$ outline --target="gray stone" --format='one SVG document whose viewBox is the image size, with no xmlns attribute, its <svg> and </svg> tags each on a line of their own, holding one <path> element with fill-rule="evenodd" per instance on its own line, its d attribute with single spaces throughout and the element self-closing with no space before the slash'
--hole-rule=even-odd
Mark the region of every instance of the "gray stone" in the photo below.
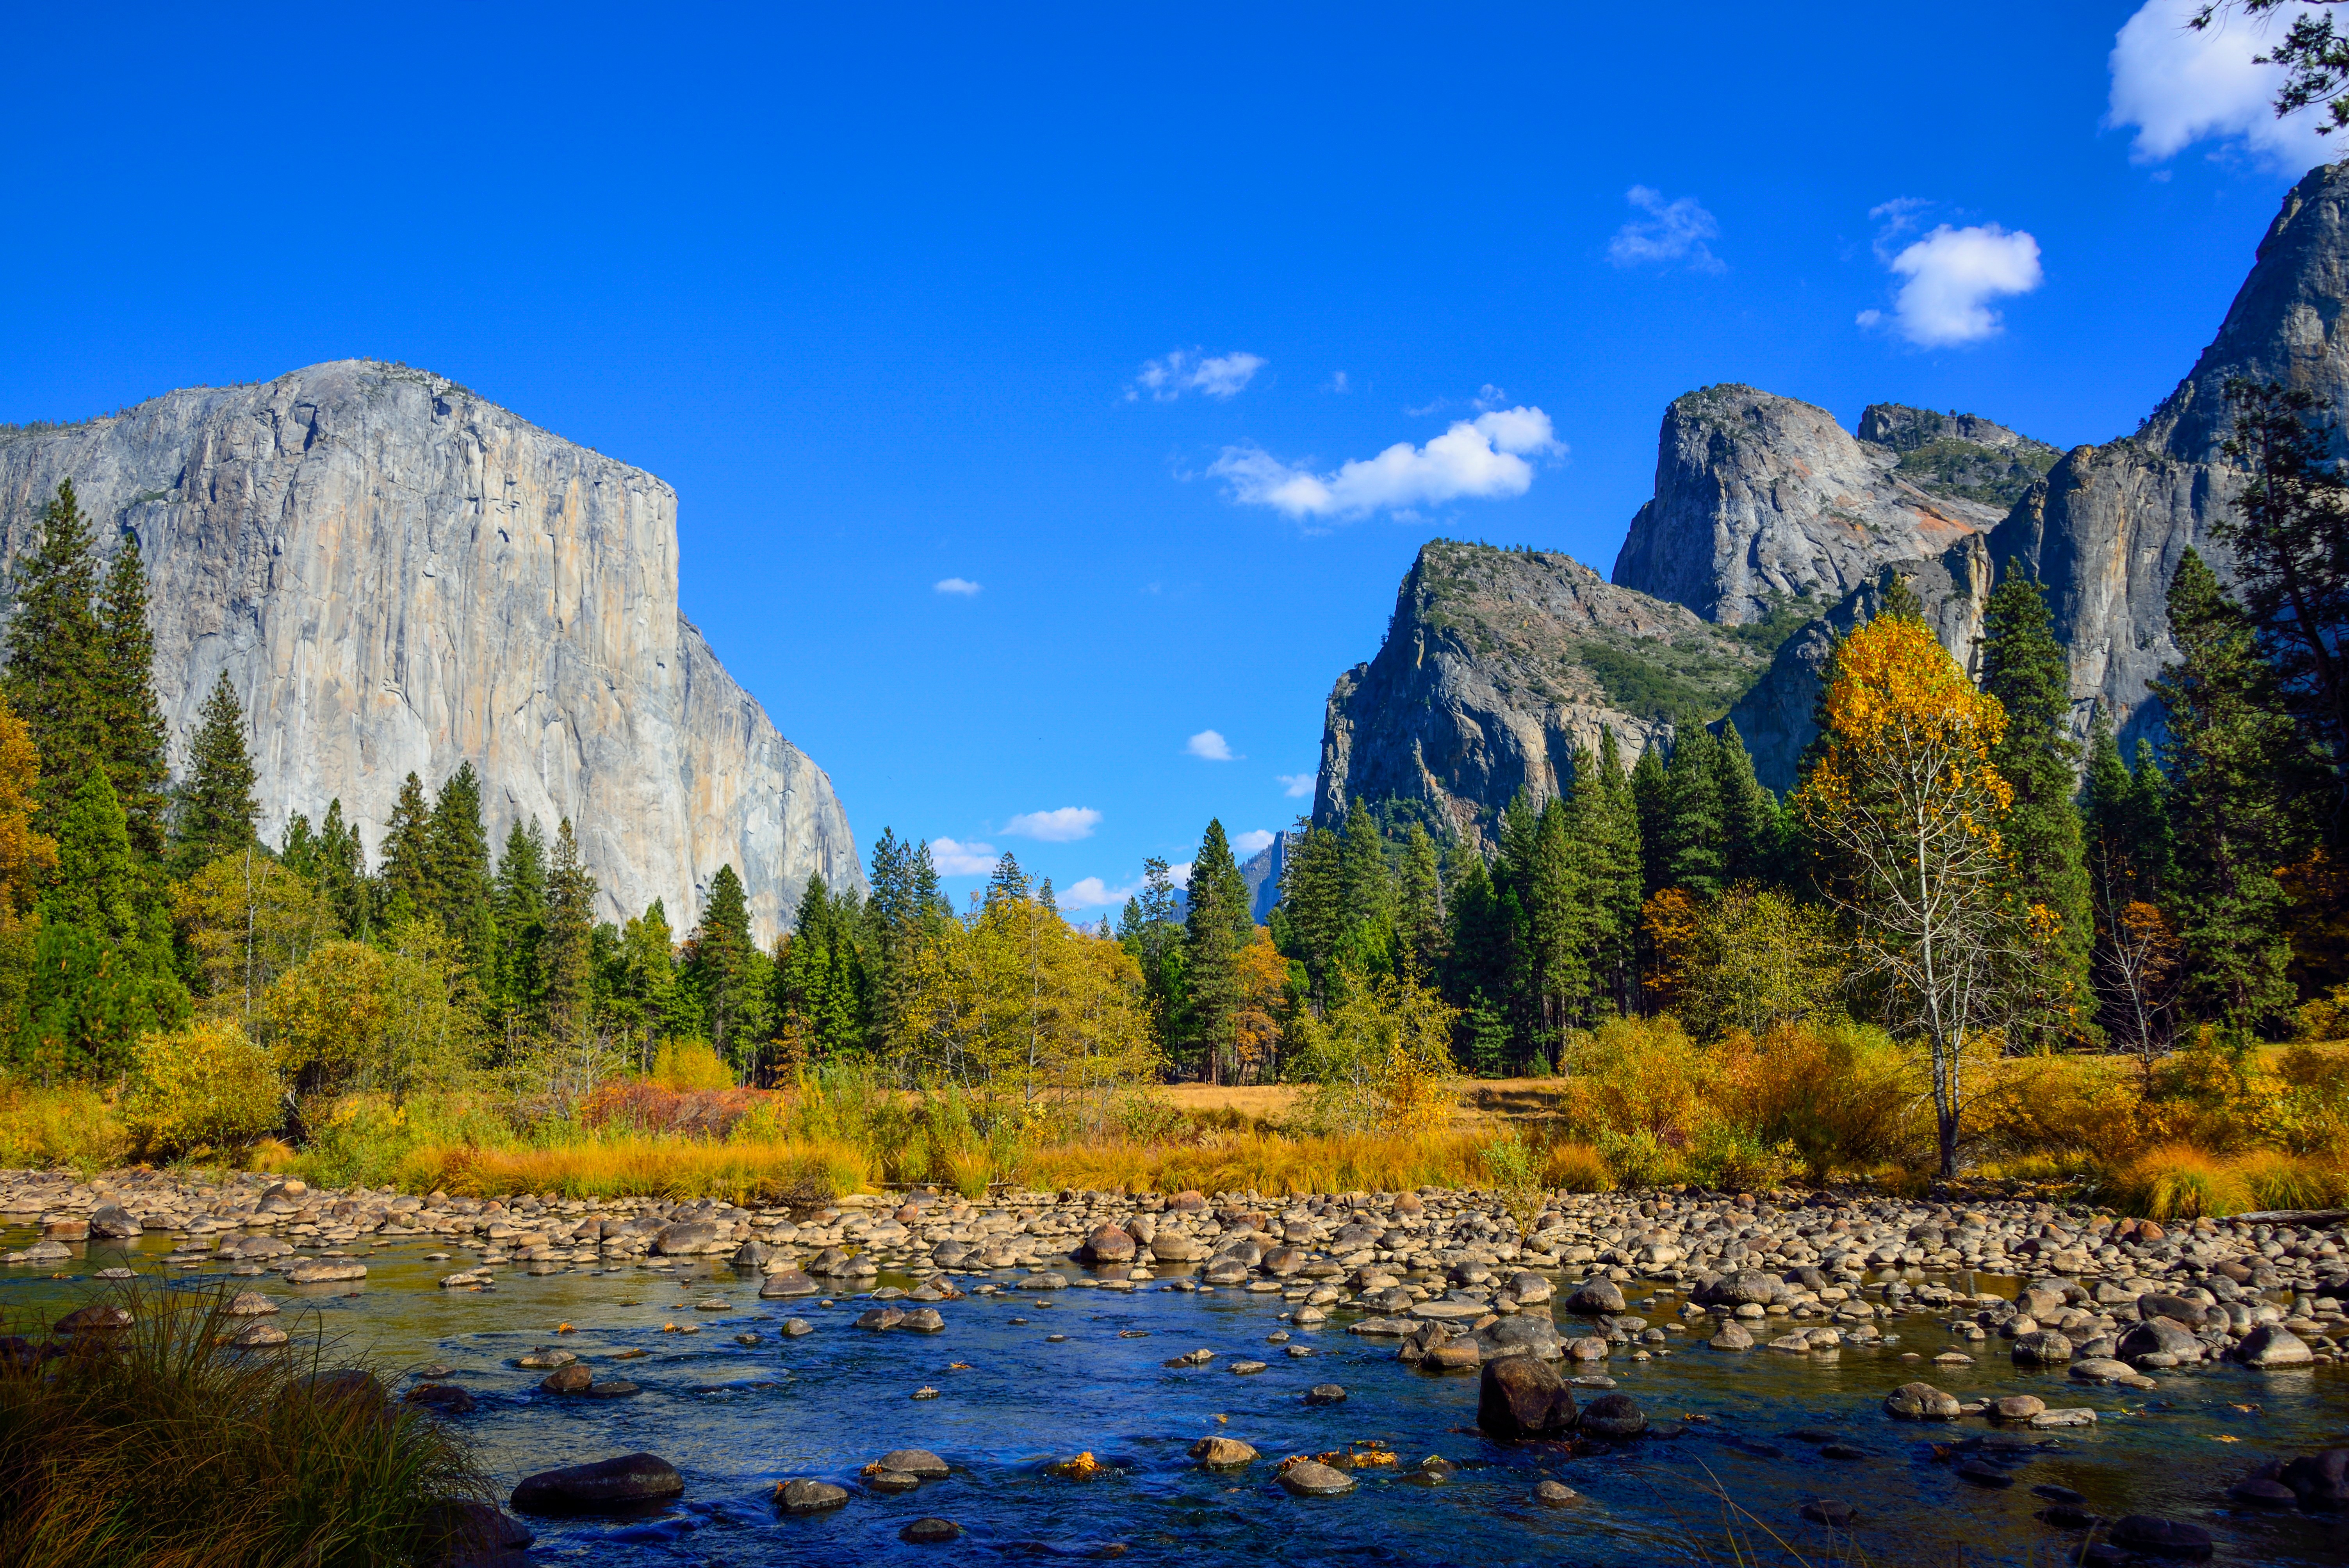
<svg viewBox="0 0 2349 1568">
<path fill-rule="evenodd" d="M 650 1453 L 638 1452 L 593 1463 L 535 1473 L 516 1485 L 510 1505 L 518 1512 L 550 1514 L 587 1514 L 605 1512 L 682 1495 L 685 1482 L 673 1465 Z"/>
<path fill-rule="evenodd" d="M 846 1490 L 836 1485 L 811 1479 L 802 1478 L 784 1482 L 777 1491 L 775 1501 L 784 1512 L 798 1515 L 819 1513 L 844 1506 L 850 1499 Z"/>
<path fill-rule="evenodd" d="M 2262 1368 L 2305 1366 L 2313 1363 L 2313 1352 L 2307 1344 L 2290 1329 L 2280 1324 L 2268 1324 L 2254 1328 L 2234 1347 L 2233 1357 L 2247 1365 Z"/>
<path fill-rule="evenodd" d="M 1501 1440 L 1559 1436 L 1571 1429 L 1578 1414 L 1573 1396 L 1557 1371 L 1534 1357 L 1516 1356 L 1485 1363 L 1481 1375 L 1477 1425 L 1487 1437 Z"/>
<path fill-rule="evenodd" d="M 1200 1439 L 1189 1449 L 1189 1456 L 1205 1469 L 1215 1470 L 1240 1469 L 1254 1462 L 1260 1456 L 1256 1449 L 1246 1442 L 1218 1436 L 1211 1436 Z"/>
<path fill-rule="evenodd" d="M 1954 1419 L 1960 1415 L 1960 1401 L 1948 1393 L 1924 1382 L 1912 1382 L 1902 1386 L 1886 1398 L 1884 1407 L 1887 1413 L 1898 1418 L 1911 1419 Z"/>
<path fill-rule="evenodd" d="M 1330 1496 L 1341 1494 L 1354 1490 L 1355 1483 L 1350 1475 L 1313 1460 L 1296 1460 L 1284 1464 L 1278 1478 L 1280 1484 L 1292 1493 L 1302 1496 Z"/>
</svg>

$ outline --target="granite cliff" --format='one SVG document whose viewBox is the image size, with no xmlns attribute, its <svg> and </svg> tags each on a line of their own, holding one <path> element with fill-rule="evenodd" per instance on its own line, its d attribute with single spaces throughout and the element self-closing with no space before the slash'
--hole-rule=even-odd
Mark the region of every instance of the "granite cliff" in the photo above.
<svg viewBox="0 0 2349 1568">
<path fill-rule="evenodd" d="M 1328 702 L 1313 818 L 1329 823 L 1353 799 L 1404 801 L 1425 813 L 1433 828 L 1491 848 L 1497 811 L 1524 787 L 1543 797 L 1557 792 L 1576 746 L 1598 748 L 1603 729 L 1612 727 L 1627 767 L 1651 741 L 1669 740 L 1673 713 L 1720 713 L 1762 673 L 1767 658 L 1758 637 L 1706 622 L 1684 606 L 1613 585 L 1562 553 L 1510 551 L 1440 540 L 1425 544 L 1401 586 L 1386 639 L 1374 658 L 1340 676 Z"/>
<path fill-rule="evenodd" d="M 2021 558 L 2047 582 L 2058 634 L 2070 650 L 2076 727 L 2084 730 L 2096 704 L 2106 705 L 2128 738 L 2158 729 L 2158 709 L 2147 702 L 2148 682 L 2176 654 L 2168 634 L 2165 594 L 2180 556 L 2192 546 L 2226 570 L 2225 552 L 2212 544 L 2209 531 L 2240 490 L 2240 474 L 2220 449 L 2232 428 L 2223 388 L 2230 377 L 2277 382 L 2313 392 L 2336 422 L 2349 418 L 2349 339 L 2341 322 L 2349 294 L 2349 161 L 2313 169 L 2286 196 L 2216 336 L 2184 379 L 2130 438 L 2073 450 L 2019 503 L 1989 541 L 1994 559 Z"/>
<path fill-rule="evenodd" d="M 677 494 L 657 477 L 561 438 L 435 375 L 377 361 L 315 365 L 259 386 L 180 390 L 86 424 L 0 428 L 0 573 L 12 572 L 57 482 L 70 477 L 109 552 L 134 533 L 150 571 L 157 686 L 178 766 L 209 687 L 224 669 L 251 718 L 264 835 L 274 841 L 293 812 L 317 818 L 338 797 L 372 852 L 405 774 L 413 770 L 433 788 L 467 759 L 479 769 L 493 842 L 514 820 L 572 819 L 600 887 L 602 916 L 622 920 L 659 897 L 680 931 L 694 923 L 709 877 L 729 862 L 744 880 L 762 942 L 785 927 L 807 875 L 862 886 L 851 830 L 825 773 L 781 736 L 678 608 Z"/>
</svg>

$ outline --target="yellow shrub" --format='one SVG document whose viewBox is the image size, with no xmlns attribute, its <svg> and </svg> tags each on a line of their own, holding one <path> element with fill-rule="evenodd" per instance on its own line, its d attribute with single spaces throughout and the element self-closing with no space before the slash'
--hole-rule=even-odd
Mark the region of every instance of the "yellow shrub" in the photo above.
<svg viewBox="0 0 2349 1568">
<path fill-rule="evenodd" d="M 86 1172 L 121 1163 L 129 1152 L 129 1139 L 112 1107 L 95 1088 L 76 1085 L 45 1088 L 13 1079 L 0 1078 L 0 1167 L 42 1169 L 67 1166 Z"/>
<path fill-rule="evenodd" d="M 2247 1186 L 2258 1210 L 2303 1210 L 2339 1206 L 2349 1194 L 2349 1172 L 2339 1164 L 2277 1150 L 2261 1150 L 2244 1156 L 2234 1162 L 2237 1173 Z"/>
<path fill-rule="evenodd" d="M 1680 1148 L 1693 1138 L 1712 1115 L 1715 1063 L 1670 1014 L 1650 1018 L 1619 1018 L 1608 1021 L 1595 1030 L 1569 1037 L 1560 1056 L 1570 1079 L 1564 1103 L 1570 1126 L 1587 1133 L 1648 1134 L 1667 1148 Z"/>
<path fill-rule="evenodd" d="M 1606 1191 L 1613 1186 L 1613 1178 L 1599 1150 L 1589 1144 L 1577 1141 L 1553 1145 L 1544 1154 L 1541 1179 L 1545 1188 L 1577 1192 Z"/>
<path fill-rule="evenodd" d="M 2217 1217 L 2249 1210 L 2257 1206 L 2250 1186 L 2240 1172 L 2220 1158 L 2189 1144 L 2172 1143 L 2148 1150 L 2119 1171 L 2111 1183 L 2115 1202 L 2124 1213 L 2158 1220 Z"/>
<path fill-rule="evenodd" d="M 193 1021 L 173 1031 L 145 1034 L 138 1043 L 134 1066 L 121 1108 L 127 1128 L 141 1146 L 152 1151 L 180 1154 L 243 1146 L 282 1121 L 282 1088 L 267 1054 L 234 1021 Z"/>
<path fill-rule="evenodd" d="M 734 1075 L 709 1042 L 691 1038 L 665 1040 L 658 1048 L 652 1075 L 653 1080 L 677 1092 L 725 1089 L 735 1086 Z"/>
<path fill-rule="evenodd" d="M 1971 1120 L 1975 1136 L 1990 1153 L 2000 1159 L 2079 1150 L 2095 1151 L 2109 1163 L 2127 1160 L 2159 1137 L 2139 1096 L 2139 1073 L 2134 1065 L 2107 1057 L 2047 1055 L 2010 1058 L 1998 1064 L 1977 1099 Z"/>
</svg>

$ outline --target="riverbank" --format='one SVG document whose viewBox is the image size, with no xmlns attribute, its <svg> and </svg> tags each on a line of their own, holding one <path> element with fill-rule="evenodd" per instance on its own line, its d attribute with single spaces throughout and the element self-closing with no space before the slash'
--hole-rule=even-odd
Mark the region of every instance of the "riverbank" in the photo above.
<svg viewBox="0 0 2349 1568">
<path fill-rule="evenodd" d="M 1553 1561 L 1568 1544 L 1592 1563 L 1654 1561 L 1704 1537 L 1701 1490 L 1714 1474 L 1781 1529 L 1816 1530 L 1804 1508 L 1856 1506 L 1875 1561 L 1940 1561 L 1940 1542 L 1995 1540 L 1994 1560 L 2030 1561 L 2053 1525 L 2004 1505 L 2001 1477 L 2059 1484 L 2111 1516 L 2151 1511 L 2196 1521 L 2268 1562 L 2313 1562 L 2282 1524 L 2234 1519 L 2229 1487 L 2306 1449 L 2335 1411 L 2344 1341 L 2342 1220 L 2160 1227 L 2056 1204 L 1652 1193 L 1546 1194 L 1515 1218 L 1494 1193 L 1437 1189 L 1259 1201 L 1247 1194 L 1009 1191 L 990 1202 L 905 1191 L 812 1204 L 417 1195 L 136 1171 L 97 1180 L 0 1173 L 5 1301 L 65 1303 L 91 1271 L 113 1266 L 282 1302 L 288 1328 L 367 1336 L 391 1358 L 387 1379 L 479 1439 L 502 1494 L 542 1507 L 526 1477 L 650 1449 L 670 1467 L 645 1472 L 683 1491 L 626 1520 L 532 1512 L 527 1522 L 555 1549 L 650 1564 L 698 1532 L 721 1532 L 733 1561 L 793 1563 L 819 1552 L 886 1555 L 920 1518 L 941 1517 L 1001 1550 L 1112 1544 L 1209 1563 L 1246 1560 L 1252 1532 L 1302 1530 L 1338 1557 L 1366 1529 L 1430 1560 Z M 1583 1409 L 1572 1431 L 1519 1444 L 1485 1423 L 1479 1378 L 1518 1357 L 1552 1367 Z M 1282 1454 L 1337 1470 L 1348 1501 L 1295 1496 Z M 887 1449 L 938 1455 L 943 1477 L 872 1470 Z M 1187 1456 L 1212 1435 L 1262 1456 L 1231 1471 Z"/>
</svg>

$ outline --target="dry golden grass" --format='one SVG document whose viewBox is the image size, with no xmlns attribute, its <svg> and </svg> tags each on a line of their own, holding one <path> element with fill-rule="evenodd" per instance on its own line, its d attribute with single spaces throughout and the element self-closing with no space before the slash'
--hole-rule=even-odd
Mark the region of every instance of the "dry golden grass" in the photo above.
<svg viewBox="0 0 2349 1568">
<path fill-rule="evenodd" d="M 1021 1164 L 1020 1178 L 1035 1187 L 1171 1191 L 1191 1189 L 1207 1192 L 1247 1191 L 1282 1195 L 1361 1191 L 1396 1191 L 1427 1185 L 1475 1189 L 1490 1182 L 1484 1154 L 1490 1136 L 1475 1130 L 1457 1130 L 1416 1136 L 1340 1135 L 1293 1138 L 1251 1133 L 1185 1146 L 1117 1141 L 1059 1146 L 1032 1151 Z M 1543 1151 L 1545 1175 L 1559 1185 L 1604 1184 L 1604 1162 L 1586 1145 L 1562 1145 Z"/>
<path fill-rule="evenodd" d="M 422 1148 L 408 1158 L 404 1182 L 421 1191 L 438 1189 L 475 1197 L 548 1190 L 571 1198 L 655 1194 L 675 1198 L 721 1197 L 735 1201 L 813 1201 L 863 1189 L 876 1174 L 866 1150 L 845 1140 L 809 1140 L 723 1143 L 631 1134 L 561 1146 L 496 1149 L 470 1146 Z"/>
</svg>

